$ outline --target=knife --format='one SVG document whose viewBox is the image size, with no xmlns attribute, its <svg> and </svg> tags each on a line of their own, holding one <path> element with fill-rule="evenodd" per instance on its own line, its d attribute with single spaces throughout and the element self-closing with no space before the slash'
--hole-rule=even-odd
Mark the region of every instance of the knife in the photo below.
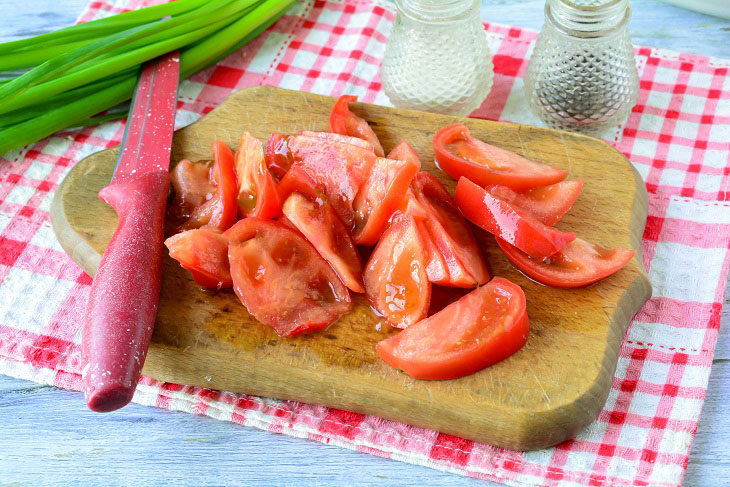
<svg viewBox="0 0 730 487">
<path fill-rule="evenodd" d="M 93 411 L 108 412 L 122 407 L 131 401 L 147 354 L 158 306 L 161 283 L 164 215 L 169 186 L 169 167 L 179 76 L 179 53 L 175 51 L 147 63 L 143 66 L 136 89 L 111 183 L 99 192 L 100 199 L 113 207 L 118 216 L 118 226 L 102 257 L 91 287 L 82 334 L 82 378 L 88 407 Z"/>
</svg>

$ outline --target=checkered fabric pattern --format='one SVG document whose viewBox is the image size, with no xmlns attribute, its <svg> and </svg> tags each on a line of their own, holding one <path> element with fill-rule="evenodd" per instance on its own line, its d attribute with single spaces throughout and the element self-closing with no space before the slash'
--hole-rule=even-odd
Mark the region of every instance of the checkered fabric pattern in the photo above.
<svg viewBox="0 0 730 487">
<path fill-rule="evenodd" d="M 597 420 L 574 439 L 551 449 L 529 452 L 510 451 L 379 418 L 306 404 L 242 395 L 142 379 L 134 399 L 138 403 L 193 413 L 462 474 L 517 485 L 673 486 L 681 483 L 706 390 L 728 271 L 730 232 L 730 90 L 729 61 L 640 47 L 636 49 L 641 81 L 638 102 L 625 124 L 607 138 L 628 157 L 645 180 L 649 195 L 649 215 L 642 245 L 644 260 L 654 287 L 654 297 L 636 314 L 623 344 L 609 398 Z M 21 150 L 0 157 L 0 373 L 72 389 L 80 390 L 79 323 L 91 280 L 61 250 L 49 223 L 49 205 L 58 184 L 73 164 L 93 152 L 119 144 L 123 131 L 122 121 L 80 130 L 66 131 Z M 379 80 L 378 68 L 395 15 L 390 5 L 367 1 L 306 0 L 298 4 L 281 20 L 247 47 L 180 85 L 177 126 L 186 125 L 212 109 L 234 90 L 265 84 L 329 95 L 354 94 L 367 103 L 388 104 Z M 473 116 L 534 124 L 522 94 L 522 79 L 537 33 L 488 23 L 486 29 L 494 59 L 495 81 L 491 94 Z M 82 15 L 82 21 L 147 5 L 141 0 L 107 0 L 92 2 Z"/>
</svg>

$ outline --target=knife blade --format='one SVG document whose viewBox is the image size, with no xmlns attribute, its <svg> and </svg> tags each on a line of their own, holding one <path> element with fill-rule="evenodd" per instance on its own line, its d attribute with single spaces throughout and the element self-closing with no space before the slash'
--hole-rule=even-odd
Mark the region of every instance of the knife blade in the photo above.
<svg viewBox="0 0 730 487">
<path fill-rule="evenodd" d="M 82 333 L 82 377 L 87 405 L 92 411 L 105 412 L 116 410 L 131 401 L 147 354 L 158 306 L 161 282 L 165 206 L 169 187 L 169 166 L 179 78 L 179 53 L 175 51 L 147 63 L 143 66 L 135 92 L 114 174 L 110 184 L 99 192 L 100 199 L 113 207 L 118 216 L 118 226 L 102 257 L 91 287 Z"/>
</svg>

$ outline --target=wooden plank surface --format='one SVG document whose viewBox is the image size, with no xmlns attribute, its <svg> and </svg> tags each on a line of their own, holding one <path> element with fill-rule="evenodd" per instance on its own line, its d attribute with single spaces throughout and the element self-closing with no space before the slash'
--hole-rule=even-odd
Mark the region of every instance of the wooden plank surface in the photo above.
<svg viewBox="0 0 730 487">
<path fill-rule="evenodd" d="M 415 381 L 378 359 L 375 344 L 398 331 L 381 323 L 362 295 L 353 295 L 353 309 L 322 333 L 283 339 L 249 315 L 231 289 L 214 293 L 201 289 L 177 263 L 166 256 L 163 266 L 162 290 L 153 339 L 144 369 L 145 375 L 163 381 L 319 404 L 379 416 L 519 451 L 543 448 L 572 438 L 599 414 L 612 383 L 620 345 L 631 317 L 650 296 L 651 288 L 639 254 L 622 271 L 588 288 L 568 290 L 545 287 L 523 276 L 504 257 L 490 234 L 472 227 L 493 275 L 509 279 L 524 288 L 531 330 L 527 345 L 511 358 L 468 377 L 449 381 Z M 387 152 L 405 138 L 422 158 L 421 169 L 437 176 L 452 194 L 456 182 L 436 167 L 431 140 L 438 128 L 457 122 L 466 124 L 474 137 L 570 172 L 570 178 L 586 181 L 580 198 L 556 226 L 606 246 L 639 249 L 647 212 L 646 190 L 640 176 L 622 154 L 604 142 L 584 136 L 515 124 L 470 119 L 357 103 L 351 109 L 370 123 Z M 213 140 L 222 140 L 234 148 L 244 129 L 264 141 L 272 132 L 293 133 L 302 130 L 326 130 L 334 98 L 269 87 L 253 87 L 233 94 L 207 116 L 173 135 L 172 164 L 182 159 L 197 160 L 209 158 Z M 91 275 L 118 222 L 113 210 L 98 199 L 97 192 L 108 184 L 119 150 L 115 148 L 93 154 L 77 164 L 57 190 L 51 209 L 52 224 L 63 248 Z"/>
<path fill-rule="evenodd" d="M 111 415 L 97 415 L 86 410 L 79 394 L 0 376 L 0 414 L 3 419 L 3 433 L 0 438 L 0 485 L 16 482 L 20 485 L 49 485 L 94 482 L 106 485 L 132 485 L 168 483 L 187 484 L 214 483 L 220 485 L 390 485 L 429 486 L 496 485 L 416 466 L 272 434 L 200 417 L 133 405 Z M 723 413 L 730 398 L 730 313 L 726 305 L 706 401 L 685 479 L 686 486 L 730 485 L 730 417 Z M 730 22 L 679 9 L 654 0 L 633 0 L 632 34 L 634 43 L 722 57 L 730 57 Z M 67 25 L 77 16 L 86 0 L 35 0 L 31 6 L 18 0 L 0 0 L 1 25 L 0 40 L 26 37 Z M 542 0 L 490 0 L 482 9 L 483 19 L 537 29 L 542 25 Z"/>
</svg>

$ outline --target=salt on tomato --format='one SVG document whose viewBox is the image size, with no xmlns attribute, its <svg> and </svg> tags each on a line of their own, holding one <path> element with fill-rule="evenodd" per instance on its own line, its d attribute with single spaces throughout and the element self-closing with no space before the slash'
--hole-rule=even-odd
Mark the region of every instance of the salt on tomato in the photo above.
<svg viewBox="0 0 730 487">
<path fill-rule="evenodd" d="M 364 293 L 362 278 L 362 264 L 360 256 L 350 235 L 330 204 L 327 200 L 314 201 L 298 192 L 289 194 L 282 207 L 282 212 L 287 218 L 305 237 L 331 266 L 345 285 L 354 292 Z M 291 170 L 286 177 L 292 175 Z"/>
<path fill-rule="evenodd" d="M 309 242 L 295 230 L 275 221 L 249 217 L 238 222 L 223 234 L 229 241 L 228 254 L 234 291 L 248 310 L 258 321 L 273 328 L 277 334 L 286 337 L 319 331 L 327 327 L 351 309 L 351 300 L 347 290 L 333 270 Z"/>
<path fill-rule="evenodd" d="M 443 380 L 454 379 L 469 375 L 507 358 L 518 351 L 526 343 L 529 332 L 529 324 L 524 293 L 519 286 L 503 278 L 495 277 L 489 283 L 478 288 L 429 317 L 411 326 L 402 332 L 378 343 L 376 349 L 380 357 L 388 364 L 403 371 L 414 379 L 429 380 Z"/>
<path fill-rule="evenodd" d="M 635 251 L 621 248 L 607 249 L 578 238 L 569 243 L 558 253 L 543 261 L 535 259 L 501 239 L 497 238 L 497 242 L 500 248 L 511 262 L 521 271 L 529 277 L 541 283 L 555 287 L 564 288 L 572 288 L 588 286 L 613 274 L 628 264 L 635 255 Z"/>
<path fill-rule="evenodd" d="M 415 177 L 411 185 L 416 198 L 428 215 L 422 223 L 435 247 L 439 252 L 448 271 L 447 279 L 441 279 L 436 275 L 429 275 L 430 280 L 437 284 L 456 287 L 474 287 L 487 282 L 489 278 L 487 267 L 473 233 L 459 211 L 456 205 L 444 186 L 432 175 L 426 172 L 419 172 Z"/>
<path fill-rule="evenodd" d="M 170 257 L 178 261 L 182 267 L 189 271 L 196 283 L 206 288 L 219 289 L 231 287 L 232 283 L 228 258 L 228 240 L 220 231 L 208 228 L 202 228 L 184 231 L 166 239 L 165 244 L 169 250 Z"/>
<path fill-rule="evenodd" d="M 457 180 L 464 176 L 482 186 L 497 184 L 506 186 L 518 191 L 553 184 L 563 180 L 568 175 L 567 171 L 527 159 L 515 153 L 490 145 L 471 136 L 468 128 L 461 124 L 453 124 L 440 129 L 432 139 L 436 158 L 440 167 L 453 178 Z"/>
<path fill-rule="evenodd" d="M 226 230 L 235 222 L 238 210 L 236 198 L 237 190 L 236 174 L 234 169 L 233 152 L 224 142 L 217 140 L 213 143 L 214 163 L 212 168 L 209 172 L 209 185 L 215 188 L 215 194 L 206 195 L 207 200 L 192 210 L 188 219 L 180 227 L 181 231 L 208 226 L 222 230 Z M 187 172 L 188 176 L 195 174 L 198 178 L 202 173 L 201 169 L 194 172 Z M 176 180 L 177 171 L 173 170 L 176 175 L 171 179 Z"/>
<path fill-rule="evenodd" d="M 486 191 L 516 208 L 533 216 L 546 225 L 551 226 L 558 222 L 577 200 L 583 185 L 583 181 L 564 181 L 550 185 L 519 192 L 515 191 L 505 186 L 495 185 L 485 187 Z"/>
<path fill-rule="evenodd" d="M 348 229 L 352 229 L 354 222 L 354 212 L 352 205 L 357 193 L 367 179 L 376 158 L 373 149 L 335 139 L 309 135 L 292 135 L 287 140 L 287 145 L 293 162 L 292 166 L 298 166 L 319 186 L 323 189 L 327 197 Z"/>
<path fill-rule="evenodd" d="M 385 158 L 377 158 L 368 177 L 353 202 L 354 218 L 354 224 L 353 236 L 357 245 L 374 245 L 386 229 L 391 216 L 396 211 L 403 208 L 406 201 L 405 194 L 414 176 L 420 169 L 420 161 L 416 162 L 412 160 L 396 160 Z"/>
<path fill-rule="evenodd" d="M 275 218 L 280 212 L 280 204 L 274 181 L 265 163 L 263 147 L 260 141 L 247 132 L 244 132 L 241 137 L 238 150 L 235 155 L 235 170 L 237 178 L 237 194 L 238 212 L 241 217 L 255 216 L 263 218 Z"/>
<path fill-rule="evenodd" d="M 574 233 L 559 231 L 542 223 L 535 218 L 491 194 L 463 176 L 459 181 L 455 193 L 456 203 L 464 216 L 469 220 L 485 230 L 515 246 L 530 255 L 539 259 L 547 258 L 563 249 L 567 243 L 575 239 Z"/>
<path fill-rule="evenodd" d="M 426 257 L 423 251 L 423 244 L 415 222 L 412 217 L 406 217 L 390 226 L 383 235 L 371 255 L 363 275 L 366 293 L 375 311 L 393 326 L 399 328 L 406 328 L 426 316 L 430 302 L 431 286 L 426 273 Z"/>
<path fill-rule="evenodd" d="M 374 132 L 367 122 L 350 111 L 348 103 L 357 101 L 357 96 L 343 95 L 337 101 L 332 109 L 329 123 L 331 132 L 335 133 L 359 138 L 364 140 L 371 144 L 374 149 L 376 155 L 380 157 L 384 156 L 383 148 Z"/>
</svg>

